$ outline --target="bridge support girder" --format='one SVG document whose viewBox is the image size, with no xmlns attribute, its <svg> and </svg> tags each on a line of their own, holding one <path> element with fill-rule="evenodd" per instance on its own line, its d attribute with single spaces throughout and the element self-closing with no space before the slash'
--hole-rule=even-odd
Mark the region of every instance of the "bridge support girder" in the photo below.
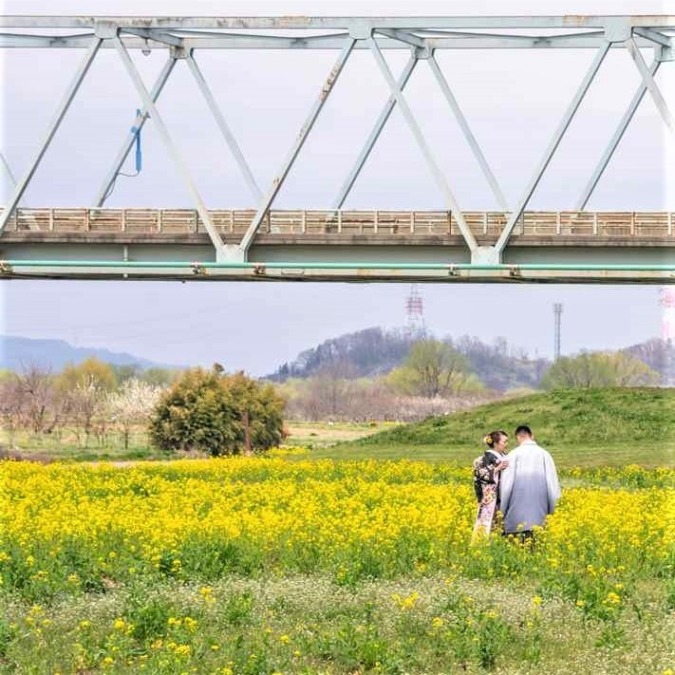
<svg viewBox="0 0 675 675">
<path fill-rule="evenodd" d="M 471 252 L 471 263 L 475 265 L 499 265 L 502 261 L 502 251 L 493 246 L 477 246 L 477 248 Z"/>
<path fill-rule="evenodd" d="M 610 49 L 625 49 L 639 72 L 641 83 L 578 203 L 577 210 L 582 212 L 645 94 L 649 93 L 670 132 L 675 136 L 675 116 L 654 78 L 662 63 L 675 60 L 675 17 L 645 16 L 482 17 L 256 17 L 0 17 L 0 47 L 88 47 L 88 51 L 61 103 L 33 162 L 18 184 L 0 152 L 5 170 L 16 186 L 0 220 L 0 235 L 17 207 L 99 49 L 116 50 L 141 101 L 134 123 L 94 203 L 99 207 L 105 202 L 141 128 L 150 117 L 200 215 L 194 227 L 204 226 L 215 252 L 208 252 L 219 264 L 244 264 L 274 201 L 354 49 L 370 51 L 388 87 L 389 97 L 351 172 L 334 201 L 334 208 L 340 210 L 394 108 L 398 107 L 445 202 L 449 228 L 457 227 L 463 239 L 463 258 L 477 265 L 499 265 L 510 258 L 507 246 L 529 202 Z M 596 48 L 596 56 L 569 105 L 520 199 L 510 207 L 434 54 L 442 49 L 551 49 L 558 48 Z M 266 192 L 262 192 L 193 55 L 196 49 L 342 49 L 341 53 L 325 81 L 285 160 Z M 233 226 L 229 229 L 230 243 L 224 244 L 219 226 L 213 219 L 184 160 L 155 104 L 177 60 L 185 61 L 247 183 L 257 207 L 239 244 L 232 244 Z M 426 60 L 507 222 L 493 246 L 479 245 L 442 167 L 443 156 L 426 138 L 404 91 L 418 60 Z M 168 49 L 169 58 L 151 89 L 147 87 L 129 53 L 131 47 L 147 55 L 151 49 Z M 382 51 L 393 49 L 410 49 L 410 60 L 396 80 Z M 648 46 L 655 51 L 654 61 L 648 66 L 641 51 Z M 72 36 L 62 34 L 68 28 L 76 30 Z M 267 34 L 279 29 L 283 35 Z"/>
<path fill-rule="evenodd" d="M 221 263 L 242 263 L 247 262 L 247 252 L 243 250 L 236 244 L 224 244 L 222 247 L 216 250 L 216 262 Z"/>
</svg>

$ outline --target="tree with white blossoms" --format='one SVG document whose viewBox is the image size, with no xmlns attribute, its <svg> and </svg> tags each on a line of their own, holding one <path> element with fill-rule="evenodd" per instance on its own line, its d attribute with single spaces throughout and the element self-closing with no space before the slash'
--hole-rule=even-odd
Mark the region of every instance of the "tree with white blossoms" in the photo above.
<svg viewBox="0 0 675 675">
<path fill-rule="evenodd" d="M 92 357 L 78 364 L 68 364 L 55 379 L 55 388 L 56 394 L 63 403 L 64 414 L 74 426 L 76 434 L 80 437 L 80 433 L 84 432 L 86 446 L 97 422 L 104 424 L 106 420 L 104 410 L 109 392 L 113 391 L 116 385 L 115 377 L 110 365 Z"/>
<path fill-rule="evenodd" d="M 124 440 L 124 449 L 128 449 L 131 431 L 134 426 L 147 423 L 156 404 L 162 392 L 162 388 L 134 378 L 124 381 L 118 390 L 109 394 L 107 402 L 108 411 L 112 422 L 121 428 Z"/>
</svg>

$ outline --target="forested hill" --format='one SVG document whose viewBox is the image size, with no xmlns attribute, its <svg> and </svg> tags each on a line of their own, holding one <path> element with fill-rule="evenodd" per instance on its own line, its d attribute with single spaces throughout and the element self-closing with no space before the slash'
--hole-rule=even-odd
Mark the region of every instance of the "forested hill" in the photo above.
<svg viewBox="0 0 675 675">
<path fill-rule="evenodd" d="M 407 356 L 414 341 L 424 336 L 415 336 L 404 330 L 386 330 L 374 327 L 328 340 L 316 347 L 302 352 L 293 362 L 284 364 L 267 379 L 283 381 L 289 378 L 306 378 L 328 371 L 334 376 L 346 378 L 373 377 L 387 373 L 401 364 Z M 521 350 L 513 350 L 502 338 L 490 345 L 471 337 L 463 337 L 456 340 L 447 337 L 443 341 L 449 344 L 467 357 L 471 369 L 488 388 L 501 391 L 521 387 L 537 387 L 544 372 L 550 364 L 546 359 L 530 358 Z"/>
<path fill-rule="evenodd" d="M 464 336 L 453 342 L 450 338 L 444 340 L 454 347 L 468 359 L 471 369 L 487 387 L 499 391 L 505 391 L 521 387 L 532 388 L 537 388 L 543 375 L 551 364 L 550 360 L 543 358 L 531 358 L 524 350 L 510 347 L 504 338 L 500 338 L 492 344 L 487 344 L 474 337 Z"/>
<path fill-rule="evenodd" d="M 378 327 L 373 327 L 325 341 L 317 347 L 301 352 L 293 362 L 284 364 L 267 379 L 283 381 L 289 378 L 307 378 L 331 368 L 334 373 L 347 378 L 370 377 L 387 373 L 397 366 L 405 359 L 415 338 L 402 330 L 384 330 Z"/>
</svg>

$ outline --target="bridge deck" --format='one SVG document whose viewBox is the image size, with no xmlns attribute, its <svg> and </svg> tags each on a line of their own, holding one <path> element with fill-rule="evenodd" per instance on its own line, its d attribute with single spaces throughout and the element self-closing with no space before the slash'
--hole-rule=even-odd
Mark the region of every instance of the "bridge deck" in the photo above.
<svg viewBox="0 0 675 675">
<path fill-rule="evenodd" d="M 0 237 L 0 277 L 195 279 L 264 279 L 346 281 L 472 281 L 617 283 L 622 282 L 675 283 L 675 212 L 524 212 L 504 252 L 503 265 L 475 265 L 453 213 L 446 211 L 269 211 L 243 264 L 217 261 L 213 244 L 196 210 L 49 208 L 21 209 L 13 213 Z M 208 213 L 225 244 L 238 244 L 255 216 L 254 210 L 213 210 Z M 464 218 L 480 246 L 494 245 L 509 216 L 503 212 L 463 212 Z"/>
</svg>

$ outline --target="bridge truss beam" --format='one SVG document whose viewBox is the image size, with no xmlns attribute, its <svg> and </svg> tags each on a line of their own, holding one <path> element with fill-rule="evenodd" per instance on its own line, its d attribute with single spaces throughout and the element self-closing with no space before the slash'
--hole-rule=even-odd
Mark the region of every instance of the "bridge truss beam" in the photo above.
<svg viewBox="0 0 675 675">
<path fill-rule="evenodd" d="M 0 16 L 0 48 L 88 49 L 59 106 L 34 159 L 25 175 L 18 182 L 0 218 L 0 234 L 10 220 L 100 49 L 116 49 L 142 102 L 136 119 L 93 203 L 102 206 L 133 144 L 134 136 L 150 116 L 193 200 L 213 246 L 215 263 L 244 264 L 265 218 L 319 116 L 353 50 L 370 50 L 391 93 L 349 176 L 334 201 L 335 210 L 342 206 L 395 106 L 400 109 L 432 175 L 458 224 L 473 265 L 499 265 L 513 232 L 568 129 L 610 49 L 626 49 L 643 80 L 577 204 L 583 210 L 645 94 L 648 90 L 668 128 L 675 135 L 675 119 L 654 77 L 662 63 L 675 61 L 675 16 L 572 16 L 506 17 L 70 17 Z M 508 210 L 504 195 L 434 54 L 445 49 L 595 49 L 596 56 L 573 97 L 544 154 L 494 245 L 479 246 L 464 219 L 463 212 L 402 92 L 419 60 L 427 60 L 440 90 L 450 106 L 468 144 L 501 208 Z M 266 191 L 262 193 L 198 66 L 194 53 L 202 49 L 251 50 L 287 49 L 306 50 L 341 50 L 336 63 L 329 73 L 279 172 Z M 178 60 L 185 60 L 258 205 L 247 231 L 237 245 L 225 244 L 210 219 L 209 211 L 155 105 Z M 137 49 L 169 49 L 169 59 L 151 90 L 146 87 L 128 52 Z M 396 81 L 382 52 L 393 49 L 411 50 L 411 59 Z M 640 49 L 654 49 L 654 62 L 648 68 Z"/>
</svg>

